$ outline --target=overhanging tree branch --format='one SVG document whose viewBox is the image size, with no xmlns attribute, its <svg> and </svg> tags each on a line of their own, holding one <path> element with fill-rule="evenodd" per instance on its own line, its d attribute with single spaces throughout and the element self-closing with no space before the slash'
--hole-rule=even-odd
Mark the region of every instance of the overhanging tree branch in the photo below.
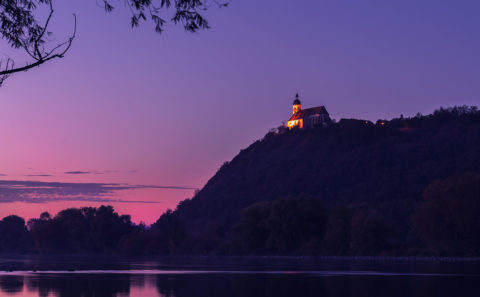
<svg viewBox="0 0 480 297">
<path fill-rule="evenodd" d="M 65 41 L 49 48 L 46 44 L 51 42 L 47 37 L 50 33 L 48 29 L 54 13 L 53 0 L 0 0 L 0 36 L 5 40 L 15 49 L 23 49 L 31 59 L 24 67 L 16 67 L 14 61 L 10 58 L 0 62 L 0 86 L 7 77 L 15 73 L 29 70 L 57 58 L 63 58 L 70 48 L 75 37 L 76 31 L 76 18 L 74 14 L 74 33 Z M 195 32 L 210 28 L 209 24 L 203 15 L 204 11 L 208 10 L 211 4 L 220 7 L 226 7 L 229 2 L 219 2 L 229 0 L 118 0 L 125 3 L 131 12 L 131 27 L 138 27 L 142 21 L 150 21 L 154 24 L 154 28 L 157 33 L 162 33 L 167 20 L 160 16 L 161 12 L 173 10 L 170 21 L 175 24 L 180 24 L 188 32 Z M 36 17 L 40 8 L 50 9 L 42 26 Z M 95 0 L 99 3 L 103 3 L 105 11 L 110 12 L 114 9 L 113 0 Z"/>
<path fill-rule="evenodd" d="M 73 34 L 64 42 L 58 44 L 49 50 L 45 50 L 44 44 L 45 42 L 44 38 L 48 28 L 49 24 L 54 12 L 52 0 L 45 0 L 49 7 L 49 14 L 45 22 L 44 26 L 35 28 L 31 32 L 30 36 L 22 37 L 19 38 L 20 44 L 32 59 L 32 61 L 27 63 L 24 67 L 15 67 L 15 63 L 12 59 L 8 58 L 2 71 L 0 69 L 0 87 L 7 77 L 14 73 L 26 71 L 43 64 L 51 60 L 59 58 L 63 58 L 70 48 L 76 36 L 76 31 L 77 23 L 75 14 L 73 14 L 74 22 Z M 0 68 L 2 65 L 0 62 Z"/>
</svg>

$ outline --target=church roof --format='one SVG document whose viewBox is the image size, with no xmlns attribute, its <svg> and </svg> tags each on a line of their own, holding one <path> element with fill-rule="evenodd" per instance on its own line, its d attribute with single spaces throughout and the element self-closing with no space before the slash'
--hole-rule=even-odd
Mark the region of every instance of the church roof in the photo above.
<svg viewBox="0 0 480 297">
<path fill-rule="evenodd" d="M 312 115 L 319 114 L 324 114 L 329 115 L 325 107 L 323 106 L 318 106 L 320 107 L 316 107 L 305 109 L 303 109 L 297 112 L 293 115 L 291 117 L 289 120 L 289 121 L 301 119 Z"/>
</svg>

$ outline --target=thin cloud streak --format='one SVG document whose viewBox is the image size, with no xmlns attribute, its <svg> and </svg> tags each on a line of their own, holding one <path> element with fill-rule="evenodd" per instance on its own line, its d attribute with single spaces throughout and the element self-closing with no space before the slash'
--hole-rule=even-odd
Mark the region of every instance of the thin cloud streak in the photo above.
<svg viewBox="0 0 480 297">
<path fill-rule="evenodd" d="M 30 177 L 50 177 L 53 175 L 47 174 L 27 174 L 23 176 Z"/>
<path fill-rule="evenodd" d="M 64 172 L 64 174 L 73 175 L 91 174 L 93 173 L 89 171 L 66 171 L 68 172 Z"/>
<path fill-rule="evenodd" d="M 45 203 L 59 201 L 107 202 L 126 203 L 161 203 L 157 201 L 135 200 L 126 200 L 111 198 L 117 193 L 125 190 L 146 189 L 162 189 L 185 190 L 192 190 L 197 189 L 192 187 L 167 186 L 155 185 L 133 185 L 117 183 L 78 183 L 56 182 L 26 181 L 6 180 L 0 180 L 0 203 L 22 202 L 27 203 Z"/>
</svg>

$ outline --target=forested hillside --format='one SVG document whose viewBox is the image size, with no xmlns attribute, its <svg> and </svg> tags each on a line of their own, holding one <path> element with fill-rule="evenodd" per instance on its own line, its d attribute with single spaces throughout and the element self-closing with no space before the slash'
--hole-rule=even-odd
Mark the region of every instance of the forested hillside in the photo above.
<svg viewBox="0 0 480 297">
<path fill-rule="evenodd" d="M 9 217 L 0 222 L 0 251 L 27 253 L 199 254 L 358 255 L 394 255 L 480 256 L 480 135 L 480 113 L 476 108 L 458 107 L 438 110 L 431 115 L 372 122 L 361 120 L 342 120 L 326 128 L 302 130 L 290 130 L 281 129 L 271 132 L 242 151 L 231 162 L 226 162 L 194 197 L 181 202 L 176 210 L 165 212 L 153 226 L 133 225 L 128 216 L 119 216 L 110 208 L 65 210 L 53 218 L 48 213 L 26 223 L 18 217 Z"/>
<path fill-rule="evenodd" d="M 241 152 L 230 162 L 225 163 L 208 183 L 193 199 L 182 202 L 177 211 L 179 218 L 185 225 L 188 238 L 202 238 L 187 245 L 205 244 L 195 249 L 208 251 L 220 241 L 227 241 L 234 236 L 232 227 L 241 220 L 242 209 L 258 202 L 289 198 L 305 197 L 321 201 L 323 206 L 330 210 L 330 220 L 337 220 L 334 216 L 350 216 L 356 228 L 360 225 L 378 223 L 380 228 L 385 228 L 383 238 L 376 235 L 371 240 L 361 237 L 356 241 L 370 241 L 372 248 L 356 246 L 350 237 L 341 250 L 346 253 L 361 254 L 385 252 L 389 250 L 402 251 L 411 245 L 417 246 L 418 237 L 411 228 L 411 217 L 426 188 L 435 181 L 468 173 L 480 173 L 480 113 L 474 108 L 461 107 L 437 110 L 433 115 L 401 118 L 373 123 L 361 120 L 343 120 L 325 129 L 296 130 L 270 133 Z M 240 252 L 293 252 L 296 248 L 264 247 Z M 321 247 L 307 247 L 323 253 L 340 252 L 335 248 L 327 248 L 333 242 L 325 242 Z M 298 249 L 302 244 L 296 239 Z"/>
</svg>

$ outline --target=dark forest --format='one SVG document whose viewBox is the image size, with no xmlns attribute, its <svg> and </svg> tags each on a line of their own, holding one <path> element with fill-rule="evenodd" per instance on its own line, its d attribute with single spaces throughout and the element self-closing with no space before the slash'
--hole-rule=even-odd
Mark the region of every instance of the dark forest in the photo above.
<svg viewBox="0 0 480 297">
<path fill-rule="evenodd" d="M 474 107 L 456 107 L 447 109 L 439 109 L 430 115 L 373 122 L 353 119 L 343 119 L 329 127 L 304 130 L 275 129 L 242 151 L 231 162 L 226 162 L 194 197 L 180 202 L 177 209 L 164 213 L 151 227 L 133 223 L 128 215 L 118 215 L 111 206 L 66 209 L 54 216 L 45 212 L 38 218 L 27 221 L 17 216 L 9 216 L 0 221 L 0 254 L 103 254 L 148 255 L 183 254 L 276 255 L 374 256 L 480 256 L 480 112 Z"/>
</svg>

